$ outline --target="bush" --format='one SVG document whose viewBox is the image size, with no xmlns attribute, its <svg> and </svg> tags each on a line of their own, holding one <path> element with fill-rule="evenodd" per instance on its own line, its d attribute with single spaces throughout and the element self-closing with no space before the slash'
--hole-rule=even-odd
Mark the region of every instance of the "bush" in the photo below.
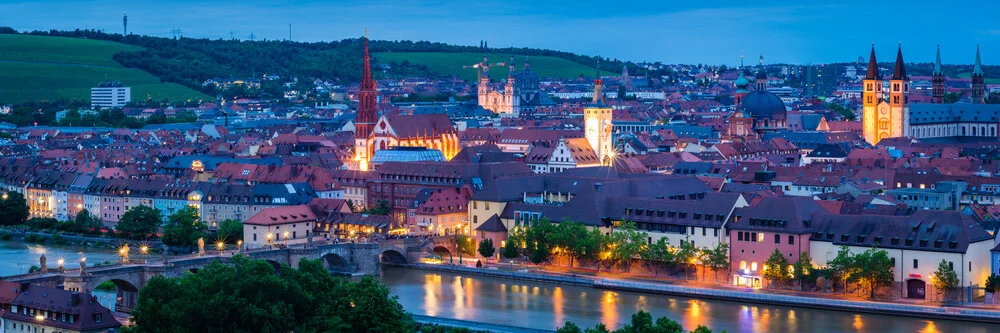
<svg viewBox="0 0 1000 333">
<path fill-rule="evenodd" d="M 13 236 L 10 232 L 4 231 L 0 231 L 0 240 L 7 241 L 11 240 L 13 237 Z"/>
<path fill-rule="evenodd" d="M 32 218 L 27 221 L 29 228 L 36 230 L 44 230 L 51 229 L 59 224 L 59 221 L 53 218 Z"/>
</svg>

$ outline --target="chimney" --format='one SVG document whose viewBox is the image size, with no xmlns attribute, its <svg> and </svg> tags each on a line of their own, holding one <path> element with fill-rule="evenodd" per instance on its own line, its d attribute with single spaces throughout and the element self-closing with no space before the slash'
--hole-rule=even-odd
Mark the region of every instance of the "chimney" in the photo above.
<svg viewBox="0 0 1000 333">
<path fill-rule="evenodd" d="M 79 305 L 80 301 L 80 296 L 79 292 L 72 292 L 71 297 L 71 306 L 75 306 Z"/>
</svg>

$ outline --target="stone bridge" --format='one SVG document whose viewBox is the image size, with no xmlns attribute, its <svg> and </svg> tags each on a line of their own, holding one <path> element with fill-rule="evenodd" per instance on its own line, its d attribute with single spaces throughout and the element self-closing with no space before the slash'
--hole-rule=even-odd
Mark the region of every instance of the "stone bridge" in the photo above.
<svg viewBox="0 0 1000 333">
<path fill-rule="evenodd" d="M 384 240 L 377 243 L 360 244 L 350 243 L 249 251 L 241 253 L 251 259 L 264 260 L 279 268 L 282 264 L 295 268 L 301 259 L 320 259 L 332 273 L 348 275 L 380 275 L 381 262 L 402 264 L 420 261 L 423 257 L 436 254 L 446 257 L 456 252 L 456 237 L 437 237 L 433 238 L 415 238 Z M 61 287 L 66 290 L 88 293 L 92 293 L 98 285 L 110 280 L 117 287 L 116 310 L 129 313 L 137 303 L 138 293 L 153 276 L 177 277 L 196 272 L 212 262 L 229 262 L 236 251 L 225 251 L 206 254 L 168 258 L 165 262 L 157 260 L 148 262 L 87 267 L 57 271 L 48 268 L 44 272 L 4 277 L 5 281 L 24 282 L 53 287 Z"/>
</svg>

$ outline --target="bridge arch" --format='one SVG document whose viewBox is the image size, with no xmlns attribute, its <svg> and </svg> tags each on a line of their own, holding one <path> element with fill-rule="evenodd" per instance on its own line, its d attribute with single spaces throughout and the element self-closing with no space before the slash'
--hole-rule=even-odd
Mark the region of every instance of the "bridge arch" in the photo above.
<svg viewBox="0 0 1000 333">
<path fill-rule="evenodd" d="M 321 257 L 327 269 L 333 271 L 350 271 L 350 266 L 347 260 L 341 256 L 335 253 L 327 253 Z"/>
<path fill-rule="evenodd" d="M 434 245 L 431 251 L 440 256 L 447 256 L 452 255 L 452 251 L 447 246 L 443 245 Z"/>
<path fill-rule="evenodd" d="M 266 262 L 272 265 L 274 269 L 276 272 L 280 270 L 281 266 L 281 262 L 280 264 L 278 261 L 267 259 Z"/>
<path fill-rule="evenodd" d="M 90 289 L 91 295 L 95 295 L 98 286 L 109 281 L 115 284 L 116 290 L 110 300 L 104 298 L 104 296 L 97 296 L 99 302 L 106 306 L 113 302 L 114 306 L 114 311 L 119 312 L 129 312 L 136 307 L 139 294 L 139 289 L 143 286 L 135 281 L 130 281 L 123 279 L 111 277 L 106 279 L 101 279 L 94 281 L 90 284 Z"/>
<path fill-rule="evenodd" d="M 387 249 L 382 252 L 380 256 L 380 262 L 386 263 L 399 264 L 407 264 L 408 260 L 404 254 L 395 249 Z"/>
</svg>

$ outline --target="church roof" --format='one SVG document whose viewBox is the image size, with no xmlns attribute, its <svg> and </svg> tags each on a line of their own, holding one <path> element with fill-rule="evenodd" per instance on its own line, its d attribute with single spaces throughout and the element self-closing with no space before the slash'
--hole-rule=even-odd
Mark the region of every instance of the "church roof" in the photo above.
<svg viewBox="0 0 1000 333">
<path fill-rule="evenodd" d="M 942 68 L 940 50 L 940 45 L 938 45 L 937 50 L 936 56 L 936 60 L 934 66 L 933 75 L 935 76 L 939 76 L 943 74 L 942 72 Z"/>
<path fill-rule="evenodd" d="M 976 53 L 974 66 L 973 71 L 973 75 L 978 75 L 982 76 L 983 74 L 980 54 L 979 47 L 977 44 L 977 49 Z"/>
<path fill-rule="evenodd" d="M 897 50 L 897 55 L 893 72 L 892 80 L 905 80 L 908 78 L 906 72 L 901 49 L 901 45 Z"/>
<path fill-rule="evenodd" d="M 786 117 L 787 110 L 782 100 L 776 95 L 768 91 L 760 91 L 758 90 L 744 96 L 738 110 L 747 112 L 752 117 L 756 119 L 772 119 L 776 116 Z"/>
<path fill-rule="evenodd" d="M 1000 105 L 988 104 L 957 103 L 951 104 L 915 103 L 910 105 L 910 109 L 909 116 L 911 125 L 916 125 L 959 122 L 966 123 L 997 123 L 1000 119 Z"/>
<path fill-rule="evenodd" d="M 399 138 L 410 138 L 432 136 L 437 136 L 447 133 L 454 133 L 455 130 L 448 116 L 444 114 L 424 114 L 420 115 L 389 115 L 385 117 Z"/>
<path fill-rule="evenodd" d="M 875 50 L 873 44 L 871 51 L 869 59 L 869 63 L 867 69 L 867 73 L 865 79 L 868 80 L 880 80 L 881 76 L 878 69 L 878 64 L 876 58 Z"/>
</svg>

